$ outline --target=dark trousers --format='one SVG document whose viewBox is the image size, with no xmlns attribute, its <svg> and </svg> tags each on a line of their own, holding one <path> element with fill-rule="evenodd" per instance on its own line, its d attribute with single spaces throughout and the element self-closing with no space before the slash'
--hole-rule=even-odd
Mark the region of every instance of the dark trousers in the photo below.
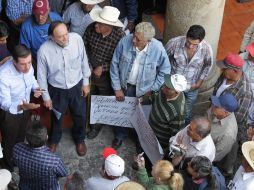
<svg viewBox="0 0 254 190">
<path fill-rule="evenodd" d="M 15 144 L 21 142 L 23 142 L 25 138 L 26 129 L 29 118 L 29 112 L 25 111 L 21 114 L 12 114 L 1 109 L 0 110 L 0 129 L 2 137 L 2 144 L 1 142 L 3 149 L 3 162 L 4 166 L 3 167 L 11 171 L 12 173 L 13 169 L 13 165 L 11 161 L 12 155 L 12 150 Z"/>
<path fill-rule="evenodd" d="M 55 144 L 59 143 L 60 140 L 62 135 L 62 129 L 61 127 L 64 115 L 68 107 L 72 116 L 74 127 L 73 125 L 72 131 L 72 135 L 75 143 L 80 143 L 84 141 L 85 137 L 85 132 L 84 128 L 85 124 L 85 116 L 86 106 L 85 99 L 82 95 L 81 97 L 82 91 L 82 79 L 78 84 L 73 87 L 69 89 L 62 89 L 56 88 L 50 85 L 49 86 L 48 88 L 50 96 L 52 100 L 53 107 L 56 111 L 61 113 L 61 117 L 58 119 L 53 111 L 51 111 L 51 127 L 49 139 L 49 143 Z"/>
</svg>

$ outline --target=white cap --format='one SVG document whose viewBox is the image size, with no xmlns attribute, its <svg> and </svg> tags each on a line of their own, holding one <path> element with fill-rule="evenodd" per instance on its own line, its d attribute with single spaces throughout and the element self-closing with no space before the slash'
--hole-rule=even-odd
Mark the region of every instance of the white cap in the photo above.
<svg viewBox="0 0 254 190">
<path fill-rule="evenodd" d="M 8 170 L 4 169 L 0 169 L 0 190 L 7 190 L 7 187 L 9 183 L 10 182 L 12 177 L 11 174 Z"/>
<path fill-rule="evenodd" d="M 123 159 L 117 155 L 113 154 L 111 155 L 110 155 L 106 158 L 105 163 L 105 170 L 108 176 L 116 176 L 114 177 L 122 176 L 123 172 L 124 174 L 125 167 L 125 163 Z"/>
<path fill-rule="evenodd" d="M 171 75 L 167 74 L 165 74 L 164 78 L 166 86 L 169 88 L 173 89 L 179 92 L 181 92 L 187 90 L 187 82 L 186 78 L 182 75 L 178 74 Z"/>
</svg>

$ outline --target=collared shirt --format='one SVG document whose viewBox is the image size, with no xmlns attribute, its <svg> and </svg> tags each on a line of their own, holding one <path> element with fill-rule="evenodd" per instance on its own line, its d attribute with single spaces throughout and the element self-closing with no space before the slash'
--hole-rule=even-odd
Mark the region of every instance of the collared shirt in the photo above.
<svg viewBox="0 0 254 190">
<path fill-rule="evenodd" d="M 236 98 L 238 102 L 238 109 L 234 112 L 238 125 L 241 123 L 245 122 L 247 118 L 248 109 L 249 109 L 252 99 L 252 94 L 250 84 L 246 77 L 244 73 L 243 73 L 241 78 L 236 82 L 224 90 L 221 95 L 223 95 L 226 93 L 232 93 Z M 223 82 L 224 81 L 224 77 L 222 74 L 217 81 L 214 87 L 214 91 L 213 94 L 216 95 L 216 93 L 219 88 Z"/>
<path fill-rule="evenodd" d="M 74 33 L 69 33 L 69 44 L 65 47 L 61 47 L 53 41 L 49 39 L 41 46 L 37 54 L 37 74 L 38 82 L 41 88 L 45 89 L 47 91 L 43 95 L 43 100 L 49 100 L 50 98 L 48 91 L 48 83 L 53 86 L 57 88 L 64 89 L 69 89 L 76 85 L 83 78 L 83 85 L 89 85 L 89 79 L 91 72 L 89 67 L 87 58 L 86 53 L 82 39 L 78 34 Z"/>
<path fill-rule="evenodd" d="M 12 59 L 10 59 L 4 64 L 0 67 L 0 99 L 1 109 L 2 109 L 13 114 L 23 113 L 23 110 L 18 111 L 18 105 L 22 104 L 22 100 L 23 101 L 29 102 L 30 100 L 31 91 L 39 87 L 39 86 L 34 76 L 34 70 L 32 66 L 31 66 L 29 71 L 27 72 L 29 73 L 22 73 L 18 71 L 17 70 L 14 65 Z"/>
<path fill-rule="evenodd" d="M 198 46 L 196 51 L 190 61 L 188 61 L 188 57 L 185 49 L 186 37 L 187 36 L 181 36 L 168 40 L 170 41 L 166 44 L 165 48 L 172 66 L 172 74 L 180 74 L 186 77 L 187 83 L 188 84 L 187 88 L 190 89 L 191 85 L 195 84 L 198 80 L 204 80 L 207 78 L 210 71 L 212 67 L 213 61 L 213 55 L 211 46 L 204 40 L 202 40 Z"/>
<path fill-rule="evenodd" d="M 49 14 L 49 21 L 44 24 L 41 25 L 34 22 L 34 17 L 32 16 L 28 17 L 22 25 L 20 32 L 20 43 L 26 45 L 26 47 L 30 48 L 33 54 L 33 58 L 36 59 L 37 57 L 37 52 L 41 45 L 42 44 L 48 39 L 48 30 L 49 26 L 52 21 L 57 21 L 57 20 L 61 21 L 62 19 L 58 14 L 51 12 Z"/>
<path fill-rule="evenodd" d="M 119 27 L 113 27 L 112 33 L 108 35 L 104 37 L 103 38 L 102 34 L 98 34 L 95 30 L 95 23 L 93 23 L 88 26 L 83 38 L 84 39 L 84 43 L 87 51 L 89 62 L 93 68 L 95 68 L 99 66 L 102 66 L 103 70 L 103 72 L 108 71 L 109 71 L 111 62 L 115 48 L 116 48 L 117 44 L 121 38 L 125 35 L 121 28 Z"/>
<path fill-rule="evenodd" d="M 37 57 L 37 52 L 41 45 L 42 44 L 48 39 L 48 30 L 49 26 L 52 21 L 61 21 L 62 19 L 57 13 L 51 12 L 50 12 L 48 17 L 48 21 L 44 24 L 40 25 L 40 24 L 35 23 L 34 18 L 33 16 L 28 17 L 24 22 L 22 25 L 20 33 L 20 43 L 25 45 L 32 50 L 33 57 L 35 60 Z"/>
<path fill-rule="evenodd" d="M 89 13 L 84 11 L 82 7 L 84 3 L 80 2 L 75 2 L 67 8 L 63 15 L 63 18 L 64 22 L 70 24 L 70 31 L 78 33 L 82 38 L 84 34 L 86 29 L 88 26 L 89 25 L 94 22 L 91 18 Z M 93 8 L 93 9 L 100 8 L 97 4 Z"/>
<path fill-rule="evenodd" d="M 148 48 L 146 53 L 145 51 L 145 56 L 142 56 L 138 70 L 138 74 L 136 88 L 136 96 L 139 97 L 143 95 L 149 91 L 158 91 L 164 82 L 164 74 L 170 74 L 171 66 L 168 57 L 164 48 L 161 42 L 153 38 L 149 42 Z M 121 39 L 116 48 L 113 56 L 112 61 L 110 68 L 110 74 L 112 86 L 113 90 L 127 89 L 127 80 L 129 76 L 134 60 L 136 56 L 136 51 L 133 45 L 133 34 L 129 34 Z"/>
<path fill-rule="evenodd" d="M 9 19 L 13 21 L 17 20 L 21 15 L 31 15 L 32 13 L 32 8 L 34 0 L 8 0 L 7 3 L 6 9 L 6 13 Z"/>
<path fill-rule="evenodd" d="M 246 173 L 243 167 L 244 166 L 240 166 L 235 175 L 232 181 L 231 180 L 228 186 L 229 190 L 253 190 L 254 184 L 254 172 L 250 172 Z"/>
<path fill-rule="evenodd" d="M 251 61 L 246 59 L 245 62 L 244 66 L 243 67 L 243 71 L 251 86 L 252 94 L 252 98 L 251 107 L 250 105 L 248 116 L 247 123 L 254 123 L 254 62 Z"/>
<path fill-rule="evenodd" d="M 56 190 L 60 189 L 58 181 L 58 178 L 67 176 L 70 174 L 68 170 L 59 156 L 49 151 L 48 147 L 44 146 L 37 148 L 32 148 L 27 144 L 23 143 L 19 143 L 14 146 L 13 151 L 13 161 L 15 165 L 19 168 L 20 184 L 22 186 L 28 187 L 28 189 L 45 190 Z"/>
<path fill-rule="evenodd" d="M 238 128 L 236 119 L 234 113 L 231 113 L 226 117 L 220 120 L 219 120 L 214 116 L 212 115 L 211 110 L 210 108 L 207 112 L 207 117 L 211 124 L 211 135 L 215 145 L 216 149 L 215 161 L 219 161 L 223 159 L 230 151 L 233 145 L 236 141 L 237 134 L 238 132 Z"/>
<path fill-rule="evenodd" d="M 136 56 L 134 60 L 134 63 L 133 63 L 131 71 L 127 82 L 133 85 L 136 85 L 138 75 L 138 71 L 140 63 L 142 56 L 145 56 L 146 51 L 147 53 L 148 45 L 149 45 L 148 43 L 142 51 L 141 49 L 141 51 L 136 48 Z"/>
<path fill-rule="evenodd" d="M 187 150 L 185 156 L 187 158 L 191 158 L 197 156 L 206 156 L 211 162 L 214 160 L 216 151 L 214 143 L 210 134 L 208 135 L 200 141 L 199 142 L 195 142 L 188 136 L 187 132 L 188 126 L 187 126 L 176 134 L 176 135 L 170 138 L 169 142 L 174 143 L 172 144 L 177 144 L 177 140 L 178 138 L 182 139 L 182 144 L 184 144 L 187 148 Z"/>
</svg>

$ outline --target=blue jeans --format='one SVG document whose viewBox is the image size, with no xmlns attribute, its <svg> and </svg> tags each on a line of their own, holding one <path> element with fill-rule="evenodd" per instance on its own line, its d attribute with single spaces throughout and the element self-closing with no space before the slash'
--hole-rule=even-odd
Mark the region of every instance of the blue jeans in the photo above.
<svg viewBox="0 0 254 190">
<path fill-rule="evenodd" d="M 114 128 L 115 138 L 119 140 L 123 140 L 127 138 L 128 134 L 128 128 L 124 127 L 115 126 Z M 136 97 L 136 86 L 130 85 L 129 84 L 126 90 L 124 90 L 124 95 L 130 97 Z"/>
<path fill-rule="evenodd" d="M 192 117 L 192 113 L 193 105 L 195 104 L 198 94 L 198 89 L 194 90 L 192 90 L 185 92 L 184 93 L 186 101 L 186 108 L 185 123 L 186 127 L 190 122 Z"/>
</svg>

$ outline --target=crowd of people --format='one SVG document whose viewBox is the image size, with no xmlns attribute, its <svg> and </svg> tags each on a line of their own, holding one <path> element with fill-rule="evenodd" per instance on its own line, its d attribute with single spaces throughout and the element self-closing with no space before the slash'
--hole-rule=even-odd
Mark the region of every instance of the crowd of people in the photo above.
<svg viewBox="0 0 254 190">
<path fill-rule="evenodd" d="M 209 190 L 250 190 L 254 188 L 254 127 L 254 37 L 253 22 L 246 32 L 238 54 L 230 53 L 221 61 L 215 61 L 211 46 L 205 39 L 206 32 L 202 25 L 191 25 L 185 36 L 180 36 L 170 39 L 165 46 L 155 38 L 155 28 L 150 22 L 140 22 L 138 10 L 142 1 L 130 0 L 112 0 L 105 6 L 99 5 L 105 0 L 9 0 L 0 2 L 1 19 L 0 24 L 0 156 L 0 190 L 10 189 L 31 190 L 60 190 L 58 178 L 66 177 L 64 190 L 144 190 Z M 60 156 L 55 153 L 62 136 L 62 122 L 68 109 L 73 121 L 72 134 L 78 156 L 85 156 L 87 151 L 85 139 L 95 139 L 100 132 L 103 124 L 92 124 L 88 133 L 85 129 L 89 113 L 90 95 L 115 96 L 117 101 L 125 101 L 125 97 L 136 97 L 142 105 L 151 104 L 151 110 L 148 121 L 164 152 L 164 157 L 152 165 L 141 146 L 135 130 L 120 126 L 112 126 L 115 135 L 112 141 L 112 148 L 105 148 L 103 154 L 104 158 L 99 177 L 93 176 L 84 180 L 79 172 L 71 173 Z M 193 107 L 197 100 L 200 87 L 207 79 L 213 67 L 220 67 L 221 74 L 214 86 L 214 91 L 209 100 L 211 104 L 206 113 L 193 114 Z M 137 170 L 137 182 L 124 175 L 125 161 L 117 151 L 130 132 L 134 135 L 137 154 L 132 167 Z M 43 108 L 50 114 L 51 125 L 48 130 L 39 122 Z M 18 167 L 19 185 L 12 177 L 13 167 Z"/>
</svg>

